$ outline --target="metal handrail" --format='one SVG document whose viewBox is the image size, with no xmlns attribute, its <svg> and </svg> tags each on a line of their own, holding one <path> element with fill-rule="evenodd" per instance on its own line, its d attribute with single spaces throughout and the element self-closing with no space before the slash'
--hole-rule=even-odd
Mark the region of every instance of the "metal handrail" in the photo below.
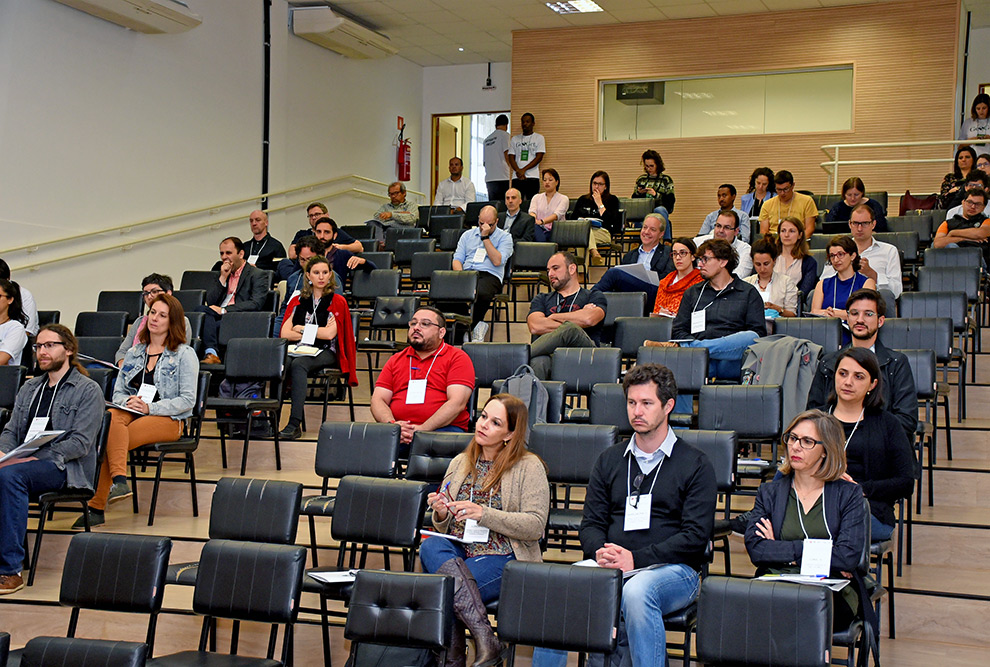
<svg viewBox="0 0 990 667">
<path fill-rule="evenodd" d="M 226 208 L 301 191 L 309 190 L 348 180 L 356 180 L 387 187 L 388 183 L 354 174 L 350 174 L 336 178 L 283 190 L 266 193 L 246 198 L 145 220 L 75 235 L 5 249 L 6 254 L 25 250 L 33 252 L 44 246 L 70 242 L 91 238 L 96 235 L 117 232 L 125 234 L 136 228 L 197 214 L 214 212 Z M 388 198 L 376 193 L 372 193 L 355 188 L 351 188 L 345 191 L 326 196 L 330 198 L 352 191 L 384 199 Z M 215 221 L 175 233 L 183 233 L 227 223 L 229 219 L 222 221 Z M 301 205 L 301 202 L 285 207 L 266 209 L 270 213 Z M 410 194 L 426 197 L 425 193 L 409 190 Z M 149 238 L 153 241 L 162 236 Z"/>
<path fill-rule="evenodd" d="M 975 142 L 971 139 L 965 140 L 937 140 L 893 142 L 834 144 L 820 146 L 822 152 L 830 159 L 818 165 L 830 176 L 831 183 L 830 192 L 837 193 L 839 188 L 838 173 L 839 165 L 898 164 L 922 164 L 927 163 L 952 162 L 953 157 L 941 158 L 875 159 L 865 160 L 839 160 L 840 149 L 871 148 L 894 148 L 970 144 Z M 828 151 L 834 148 L 834 155 Z"/>
</svg>

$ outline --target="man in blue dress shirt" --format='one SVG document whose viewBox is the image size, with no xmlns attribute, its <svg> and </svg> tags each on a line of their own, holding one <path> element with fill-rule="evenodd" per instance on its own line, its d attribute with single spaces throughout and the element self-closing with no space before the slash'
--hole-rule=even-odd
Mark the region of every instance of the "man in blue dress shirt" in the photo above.
<svg viewBox="0 0 990 667">
<path fill-rule="evenodd" d="M 513 252 L 513 242 L 511 234 L 497 226 L 497 212 L 494 206 L 486 206 L 480 211 L 478 226 L 465 232 L 459 239 L 453 258 L 452 266 L 453 270 L 472 270 L 478 272 L 477 297 L 473 306 L 471 340 L 475 342 L 483 341 L 490 326 L 484 321 L 493 299 L 502 289 L 506 265 Z"/>
</svg>

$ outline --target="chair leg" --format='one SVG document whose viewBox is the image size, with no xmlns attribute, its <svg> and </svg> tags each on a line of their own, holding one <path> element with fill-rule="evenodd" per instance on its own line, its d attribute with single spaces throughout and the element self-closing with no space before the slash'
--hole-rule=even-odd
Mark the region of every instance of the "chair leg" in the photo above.
<svg viewBox="0 0 990 667">
<path fill-rule="evenodd" d="M 331 667 L 331 654 L 330 643 L 329 622 L 327 604 L 326 598 L 321 593 L 320 598 L 321 624 L 323 648 L 325 667 Z"/>
<path fill-rule="evenodd" d="M 32 556 L 32 565 L 26 586 L 32 586 L 34 581 L 39 561 L 40 549 L 48 514 L 51 509 L 49 505 L 42 505 L 39 517 L 39 521 Z M 85 525 L 86 532 L 90 531 L 89 522 L 88 506 L 84 501 L 83 505 L 84 509 Z"/>
<path fill-rule="evenodd" d="M 246 463 L 248 455 L 249 441 L 252 432 L 253 422 L 253 415 L 249 412 L 248 414 L 244 438 L 242 453 L 242 459 L 240 471 L 240 475 L 243 476 L 246 474 Z"/>
<path fill-rule="evenodd" d="M 153 525 L 157 503 L 161 480 L 162 470 L 164 455 L 160 451 L 156 464 L 155 476 L 152 495 L 151 504 L 149 511 L 148 525 L 149 527 Z"/>
<path fill-rule="evenodd" d="M 137 487 L 136 464 L 134 457 L 139 455 L 132 451 L 131 455 L 130 476 L 131 480 L 132 500 L 132 509 L 134 514 L 139 513 L 139 507 Z"/>
<path fill-rule="evenodd" d="M 888 628 L 889 626 L 888 634 L 889 638 L 894 639 L 896 634 L 895 625 L 895 616 L 894 601 L 895 585 L 893 565 L 893 553 L 887 554 L 888 560 L 887 582 L 888 586 Z"/>
<path fill-rule="evenodd" d="M 352 388 L 348 382 L 346 385 L 346 390 L 348 398 L 350 418 L 353 423 L 355 420 L 355 407 Z M 324 422 L 326 421 L 324 414 Z"/>
<path fill-rule="evenodd" d="M 276 464 L 276 470 L 281 470 L 281 465 L 280 446 L 278 425 L 279 421 L 278 417 L 276 413 L 272 413 L 270 417 L 273 427 L 274 452 Z"/>
<path fill-rule="evenodd" d="M 315 521 L 315 516 L 309 515 L 308 517 L 312 556 L 313 568 L 318 567 L 318 554 Z"/>
<path fill-rule="evenodd" d="M 227 470 L 227 461 L 226 438 L 226 425 L 220 425 L 219 431 L 220 439 L 221 454 L 222 468 Z"/>
</svg>

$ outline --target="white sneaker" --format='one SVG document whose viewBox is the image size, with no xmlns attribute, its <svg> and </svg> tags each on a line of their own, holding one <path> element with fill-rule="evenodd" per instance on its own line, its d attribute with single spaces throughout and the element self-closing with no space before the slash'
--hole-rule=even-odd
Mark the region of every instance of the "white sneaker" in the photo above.
<svg viewBox="0 0 990 667">
<path fill-rule="evenodd" d="M 490 327 L 488 323 L 480 320 L 471 332 L 471 338 L 472 342 L 482 342 L 484 341 Z"/>
</svg>

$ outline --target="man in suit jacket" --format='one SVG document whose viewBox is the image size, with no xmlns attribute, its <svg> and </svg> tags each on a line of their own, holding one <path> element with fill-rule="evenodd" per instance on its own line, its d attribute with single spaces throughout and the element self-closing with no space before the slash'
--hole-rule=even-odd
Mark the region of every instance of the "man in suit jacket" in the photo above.
<svg viewBox="0 0 990 667">
<path fill-rule="evenodd" d="M 519 190 L 511 187 L 505 194 L 506 212 L 499 215 L 499 228 L 506 229 L 511 235 L 515 244 L 521 241 L 533 242 L 535 235 L 535 218 L 521 209 L 522 198 Z"/>
<path fill-rule="evenodd" d="M 221 318 L 228 312 L 254 312 L 262 310 L 267 293 L 270 288 L 269 273 L 256 268 L 245 261 L 243 243 L 238 237 L 228 237 L 221 242 L 219 248 L 221 265 L 219 279 L 208 288 L 206 296 L 207 306 L 200 306 L 197 310 L 205 313 L 202 336 L 204 347 L 204 363 L 220 363 L 218 352 L 218 335 Z"/>
<path fill-rule="evenodd" d="M 623 256 L 620 267 L 609 268 L 599 281 L 592 289 L 607 292 L 645 292 L 647 296 L 646 304 L 651 304 L 656 300 L 657 285 L 633 275 L 621 267 L 639 264 L 648 270 L 656 273 L 658 281 L 674 270 L 669 246 L 661 243 L 666 224 L 663 218 L 658 214 L 651 213 L 645 217 L 640 233 L 641 245 Z"/>
</svg>

